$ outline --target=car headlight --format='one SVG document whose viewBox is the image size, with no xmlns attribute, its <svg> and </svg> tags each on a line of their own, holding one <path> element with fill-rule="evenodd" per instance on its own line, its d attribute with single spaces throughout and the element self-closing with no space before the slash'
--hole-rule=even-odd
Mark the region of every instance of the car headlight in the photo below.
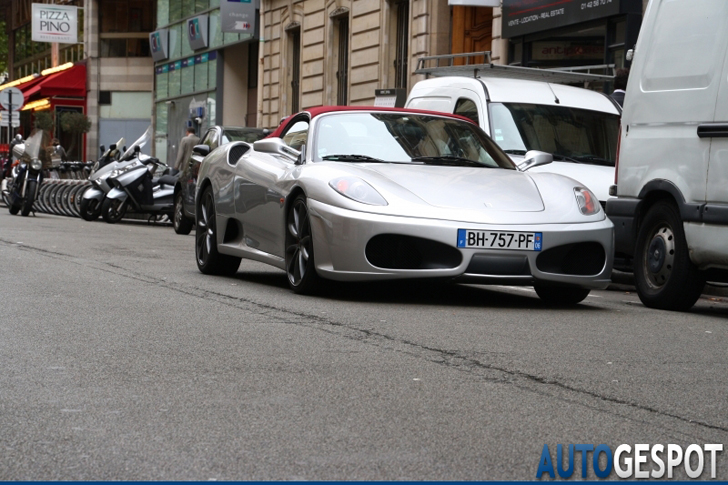
<svg viewBox="0 0 728 485">
<path fill-rule="evenodd" d="M 42 162 L 38 159 L 33 159 L 30 164 L 31 170 L 36 171 L 40 171 L 42 168 Z"/>
<path fill-rule="evenodd" d="M 335 191 L 344 196 L 351 199 L 364 204 L 382 206 L 388 205 L 387 201 L 372 187 L 366 182 L 359 178 L 351 176 L 344 176 L 332 180 L 328 183 Z"/>
<path fill-rule="evenodd" d="M 584 187 L 575 187 L 574 191 L 577 203 L 582 214 L 587 215 L 587 216 L 597 214 L 601 209 L 599 202 L 595 195 L 588 189 Z"/>
</svg>

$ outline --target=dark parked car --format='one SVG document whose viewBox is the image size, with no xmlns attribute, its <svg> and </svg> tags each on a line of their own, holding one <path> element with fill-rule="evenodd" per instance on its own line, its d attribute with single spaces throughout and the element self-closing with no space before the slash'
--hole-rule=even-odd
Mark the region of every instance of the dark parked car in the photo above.
<svg viewBox="0 0 728 485">
<path fill-rule="evenodd" d="M 195 147 L 190 158 L 181 169 L 178 182 L 175 188 L 174 199 L 175 203 L 173 224 L 176 234 L 190 234 L 195 218 L 195 196 L 197 179 L 200 163 L 206 155 L 222 145 L 237 141 L 252 143 L 267 136 L 271 132 L 266 129 L 236 127 L 214 126 L 207 130 L 201 140 L 200 144 Z"/>
</svg>

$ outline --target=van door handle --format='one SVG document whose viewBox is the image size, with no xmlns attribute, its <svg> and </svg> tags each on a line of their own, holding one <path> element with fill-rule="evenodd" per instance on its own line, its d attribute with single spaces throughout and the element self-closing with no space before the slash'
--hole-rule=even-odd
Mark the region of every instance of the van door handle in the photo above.
<svg viewBox="0 0 728 485">
<path fill-rule="evenodd" d="M 728 123 L 706 123 L 698 125 L 697 130 L 697 134 L 699 138 L 713 138 L 728 137 Z"/>
</svg>

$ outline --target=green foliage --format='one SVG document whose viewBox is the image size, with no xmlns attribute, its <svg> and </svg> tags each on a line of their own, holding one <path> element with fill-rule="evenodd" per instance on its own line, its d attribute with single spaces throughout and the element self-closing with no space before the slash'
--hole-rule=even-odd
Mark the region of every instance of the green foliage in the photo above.
<svg viewBox="0 0 728 485">
<path fill-rule="evenodd" d="M 49 111 L 37 111 L 33 113 L 35 119 L 33 124 L 35 128 L 48 132 L 51 132 L 54 124 L 54 118 L 53 114 Z"/>
<path fill-rule="evenodd" d="M 61 131 L 70 133 L 74 135 L 78 135 L 89 132 L 91 127 L 91 122 L 89 118 L 82 113 L 76 112 L 63 112 L 59 118 Z"/>
</svg>

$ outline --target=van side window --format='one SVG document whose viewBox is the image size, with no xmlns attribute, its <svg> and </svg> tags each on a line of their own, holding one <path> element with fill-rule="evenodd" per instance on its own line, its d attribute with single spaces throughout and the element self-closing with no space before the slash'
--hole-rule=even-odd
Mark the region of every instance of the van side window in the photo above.
<svg viewBox="0 0 728 485">
<path fill-rule="evenodd" d="M 454 110 L 454 114 L 460 115 L 466 117 L 470 119 L 474 122 L 479 125 L 479 118 L 477 106 L 475 104 L 472 100 L 465 98 L 460 98 L 457 102 Z"/>
</svg>

